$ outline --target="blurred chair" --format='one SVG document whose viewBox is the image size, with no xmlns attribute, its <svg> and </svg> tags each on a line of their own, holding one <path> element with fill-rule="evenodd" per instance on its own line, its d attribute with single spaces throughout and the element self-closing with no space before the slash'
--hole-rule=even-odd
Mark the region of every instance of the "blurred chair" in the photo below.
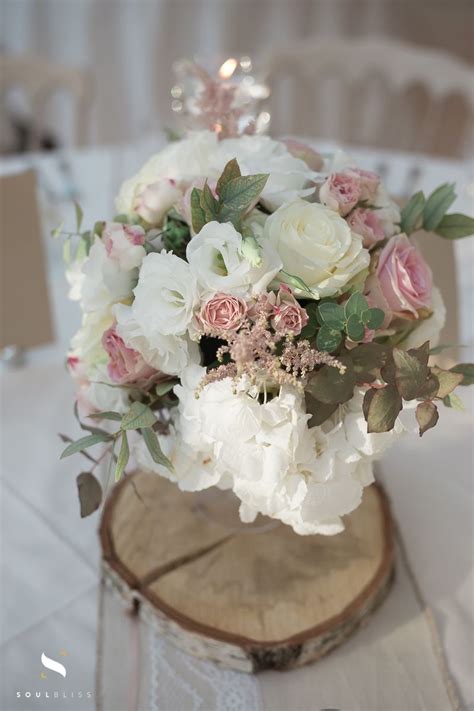
<svg viewBox="0 0 474 711">
<path fill-rule="evenodd" d="M 265 74 L 272 89 L 272 95 L 269 108 L 272 115 L 272 131 L 275 135 L 296 134 L 341 141 L 345 143 L 464 157 L 473 148 L 474 76 L 471 66 L 446 53 L 381 38 L 350 39 L 344 38 L 329 38 L 323 40 L 315 39 L 278 50 L 264 61 Z"/>
<path fill-rule="evenodd" d="M 77 69 L 49 63 L 34 57 L 16 57 L 0 55 L 0 112 L 2 127 L 7 128 L 8 121 L 16 121 L 18 130 L 23 132 L 23 150 L 34 151 L 48 146 L 48 140 L 58 140 L 64 144 L 64 137 L 59 127 L 52 124 L 51 115 L 57 116 L 57 111 L 51 107 L 53 99 L 59 94 L 65 94 L 73 104 L 73 116 L 74 126 L 71 143 L 76 146 L 85 145 L 88 135 L 89 111 L 91 103 L 91 82 L 87 72 Z M 8 102 L 14 93 L 22 105 L 21 115 L 16 117 L 14 108 L 9 112 Z"/>
</svg>

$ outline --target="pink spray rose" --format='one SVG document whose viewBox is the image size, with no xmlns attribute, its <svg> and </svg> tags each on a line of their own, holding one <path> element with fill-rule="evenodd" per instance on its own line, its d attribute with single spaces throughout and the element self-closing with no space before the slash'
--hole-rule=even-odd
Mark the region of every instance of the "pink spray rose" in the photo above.
<svg viewBox="0 0 474 711">
<path fill-rule="evenodd" d="M 293 139 L 285 139 L 283 142 L 286 146 L 289 152 L 295 157 L 305 162 L 310 169 L 314 171 L 320 171 L 324 165 L 324 161 L 321 155 L 308 145 Z"/>
<path fill-rule="evenodd" d="M 319 197 L 322 204 L 337 212 L 342 216 L 346 216 L 357 204 L 361 198 L 361 191 L 359 185 L 359 178 L 355 173 L 349 172 L 338 172 L 330 175 L 320 188 Z"/>
<path fill-rule="evenodd" d="M 301 307 L 293 295 L 290 289 L 285 285 L 281 285 L 278 293 L 276 297 L 273 309 L 273 317 L 271 323 L 273 327 L 278 333 L 285 334 L 291 333 L 296 336 L 299 335 L 304 327 L 308 322 L 309 318 L 305 309 Z"/>
<path fill-rule="evenodd" d="M 203 305 L 197 317 L 199 330 L 202 330 L 207 333 L 216 333 L 224 331 L 235 331 L 241 326 L 247 315 L 248 307 L 246 303 L 242 298 L 223 293 L 216 293 L 208 302 Z"/>
<path fill-rule="evenodd" d="M 137 383 L 145 383 L 155 376 L 160 374 L 145 362 L 140 354 L 136 351 L 126 346 L 122 338 L 117 334 L 114 325 L 102 335 L 102 344 L 109 357 L 108 369 L 108 373 L 112 381 L 118 384 Z"/>
<path fill-rule="evenodd" d="M 145 233 L 142 227 L 135 225 L 125 225 L 121 223 L 111 222 L 105 222 L 102 234 L 102 240 L 105 246 L 108 256 L 117 263 L 120 268 L 125 271 L 138 267 L 141 263 L 145 255 L 145 250 L 143 246 L 145 239 Z"/>
<path fill-rule="evenodd" d="M 362 236 L 363 240 L 363 247 L 370 248 L 379 241 L 383 240 L 385 237 L 384 231 L 381 223 L 377 216 L 376 211 L 363 208 L 357 208 L 348 216 L 347 221 L 353 231 Z"/>
<path fill-rule="evenodd" d="M 156 226 L 161 225 L 166 214 L 182 197 L 182 192 L 177 185 L 175 180 L 167 178 L 162 178 L 144 188 L 137 196 L 134 203 L 134 208 L 137 214 L 150 224 Z"/>
<path fill-rule="evenodd" d="M 418 309 L 430 309 L 432 301 L 432 273 L 418 249 L 413 245 L 404 233 L 393 237 L 389 241 L 380 254 L 375 276 L 377 278 L 382 296 L 393 315 L 408 318 L 419 318 Z M 372 293 L 375 299 L 376 290 Z"/>
<path fill-rule="evenodd" d="M 348 171 L 357 178 L 360 191 L 360 201 L 366 201 L 371 205 L 374 201 L 380 182 L 380 177 L 375 173 L 371 171 L 368 171 L 357 168 L 353 168 Z"/>
</svg>

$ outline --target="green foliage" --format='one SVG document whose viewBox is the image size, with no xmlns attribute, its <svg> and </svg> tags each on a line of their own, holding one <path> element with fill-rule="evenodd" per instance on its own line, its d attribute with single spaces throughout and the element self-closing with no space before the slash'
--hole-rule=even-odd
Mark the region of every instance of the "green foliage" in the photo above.
<svg viewBox="0 0 474 711">
<path fill-rule="evenodd" d="M 388 384 L 384 387 L 379 389 L 369 389 L 366 393 L 364 400 L 364 411 L 368 426 L 367 431 L 370 433 L 381 433 L 389 431 L 393 428 L 397 417 L 402 408 L 402 399 L 395 385 Z"/>
<path fill-rule="evenodd" d="M 314 293 L 312 289 L 305 283 L 303 279 L 295 275 L 292 275 L 282 269 L 278 274 L 280 281 L 301 291 L 305 293 L 309 296 L 314 298 Z"/>
<path fill-rule="evenodd" d="M 160 398 L 164 396 L 170 392 L 179 381 L 176 379 L 172 379 L 157 384 L 155 387 L 155 394 Z"/>
<path fill-rule="evenodd" d="M 83 472 L 78 475 L 76 480 L 80 505 L 80 514 L 81 518 L 88 516 L 98 509 L 102 500 L 102 489 L 101 485 L 94 475 L 90 472 Z"/>
<path fill-rule="evenodd" d="M 432 231 L 437 228 L 443 217 L 456 198 L 456 194 L 454 190 L 454 184 L 443 184 L 436 189 L 428 198 L 423 209 L 423 228 L 428 231 Z"/>
<path fill-rule="evenodd" d="M 150 407 L 141 402 L 135 401 L 132 404 L 128 412 L 122 417 L 120 427 L 123 430 L 131 430 L 152 427 L 156 422 L 156 417 Z"/>
<path fill-rule="evenodd" d="M 400 225 L 401 231 L 408 235 L 415 231 L 420 224 L 426 201 L 424 194 L 420 191 L 414 195 L 401 211 L 401 221 Z"/>
<path fill-rule="evenodd" d="M 435 229 L 435 233 L 446 239 L 455 240 L 474 235 L 474 218 L 468 216 L 460 213 L 454 213 L 444 216 Z"/>
<path fill-rule="evenodd" d="M 170 461 L 163 453 L 161 449 L 157 435 L 151 428 L 145 427 L 141 431 L 145 444 L 154 462 L 165 467 L 172 472 L 174 471 L 174 467 Z"/>
<path fill-rule="evenodd" d="M 462 401 L 455 393 L 452 393 L 444 397 L 442 401 L 445 406 L 451 408 L 461 411 L 466 410 Z"/>
<path fill-rule="evenodd" d="M 126 431 L 123 431 L 121 437 L 121 445 L 119 453 L 117 460 L 115 471 L 115 481 L 118 481 L 121 477 L 127 465 L 129 458 L 130 453 L 129 448 L 128 440 Z"/>
<path fill-rule="evenodd" d="M 305 396 L 306 412 L 311 415 L 308 425 L 309 427 L 320 426 L 335 412 L 338 407 L 338 403 L 322 403 L 312 396 L 309 392 L 305 392 Z"/>
<path fill-rule="evenodd" d="M 167 251 L 171 251 L 175 254 L 184 258 L 186 253 L 186 247 L 191 237 L 188 225 L 180 219 L 169 213 L 166 218 L 164 229 L 162 235 L 163 246 Z"/>
<path fill-rule="evenodd" d="M 326 366 L 315 372 L 309 380 L 305 390 L 314 398 L 318 401 L 327 405 L 341 404 L 349 400 L 352 396 L 356 382 L 356 378 L 352 362 L 349 355 L 344 355 L 337 358 L 346 368 L 345 372 L 341 373 L 336 367 Z"/>
<path fill-rule="evenodd" d="M 381 309 L 375 308 L 369 308 L 367 300 L 361 292 L 354 292 L 344 306 L 332 301 L 324 301 L 318 305 L 316 313 L 317 321 L 321 326 L 316 338 L 316 344 L 319 349 L 330 353 L 335 351 L 341 343 L 345 334 L 355 343 L 363 340 L 365 333 L 365 327 L 376 329 L 382 325 L 385 315 Z"/>
<path fill-rule="evenodd" d="M 464 379 L 458 384 L 466 386 L 474 384 L 474 363 L 462 363 L 458 364 L 449 370 L 453 373 L 462 374 Z"/>
<path fill-rule="evenodd" d="M 206 223 L 211 221 L 226 222 L 231 222 L 238 231 L 242 231 L 242 219 L 245 214 L 257 201 L 268 179 L 268 174 L 259 174 L 242 176 L 237 161 L 233 159 L 227 163 L 218 181 L 216 189 L 217 199 L 213 194 L 207 183 L 202 190 L 194 187 L 191 197 L 192 225 L 195 233 L 199 232 Z"/>
<path fill-rule="evenodd" d="M 107 442 L 113 440 L 113 436 L 105 433 L 96 433 L 85 436 L 69 444 L 62 453 L 60 458 L 62 459 L 84 450 L 99 443 Z"/>
</svg>

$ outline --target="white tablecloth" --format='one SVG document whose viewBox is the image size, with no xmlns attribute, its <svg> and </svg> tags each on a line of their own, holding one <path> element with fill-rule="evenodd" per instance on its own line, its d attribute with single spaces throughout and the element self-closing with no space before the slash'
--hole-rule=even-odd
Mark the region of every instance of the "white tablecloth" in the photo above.
<svg viewBox="0 0 474 711">
<path fill-rule="evenodd" d="M 473 667 L 473 623 L 472 398 L 467 413 L 442 411 L 440 426 L 421 440 L 406 438 L 384 460 L 382 472 L 420 591 L 416 592 L 405 564 L 401 560 L 397 584 L 386 605 L 377 612 L 370 625 L 339 650 L 312 667 L 287 674 L 269 673 L 255 678 L 224 671 L 178 654 L 149 630 L 137 629 L 129 617 L 113 613 L 114 600 L 106 595 L 105 617 L 122 620 L 114 629 L 103 620 L 109 643 L 101 667 L 100 687 L 105 693 L 103 708 L 118 711 L 134 708 L 138 697 L 142 711 L 157 708 L 167 711 L 194 709 L 270 709 L 274 711 L 334 708 L 368 711 L 408 711 L 450 708 L 457 694 L 466 708 L 474 708 Z M 1 467 L 2 471 L 2 711 L 43 708 L 80 711 L 95 708 L 96 636 L 98 565 L 97 516 L 80 520 L 74 481 L 78 460 L 57 461 L 62 446 L 55 433 L 78 434 L 72 413 L 73 389 L 61 362 L 67 341 L 80 320 L 75 305 L 68 304 L 57 244 L 48 241 L 48 259 L 58 339 L 57 345 L 33 353 L 28 368 L 2 373 Z M 137 148 L 94 150 L 67 156 L 87 223 L 112 212 L 112 197 L 121 179 L 132 172 L 153 148 L 149 141 Z M 39 169 L 43 188 L 43 211 L 49 227 L 64 214 L 72 221 L 74 212 L 66 202 L 57 202 L 65 183 L 56 157 L 27 159 Z M 472 177 L 464 164 L 423 160 L 420 184 L 427 190 L 442 182 L 457 180 L 462 193 L 456 209 L 468 210 Z M 457 246 L 463 343 L 472 343 L 472 248 L 467 241 Z M 354 151 L 362 166 L 373 169 L 383 159 L 389 166 L 389 189 L 400 193 L 413 160 L 401 155 Z M 454 685 L 451 701 L 439 666 L 443 657 L 433 649 L 433 621 L 448 661 L 446 671 Z M 66 666 L 66 679 L 41 666 L 42 652 Z M 432 611 L 433 618 L 421 614 L 419 595 Z M 154 650 L 138 663 L 134 650 Z M 1 164 L 3 173 L 15 168 L 15 160 Z M 110 634 L 116 653 L 110 656 Z"/>
</svg>

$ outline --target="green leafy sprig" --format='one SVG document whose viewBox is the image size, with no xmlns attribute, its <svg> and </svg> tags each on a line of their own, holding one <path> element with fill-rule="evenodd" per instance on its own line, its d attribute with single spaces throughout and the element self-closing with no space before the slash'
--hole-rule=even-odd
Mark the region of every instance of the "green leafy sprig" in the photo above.
<svg viewBox="0 0 474 711">
<path fill-rule="evenodd" d="M 422 229 L 429 232 L 433 232 L 446 239 L 460 239 L 474 234 L 474 219 L 461 213 L 445 214 L 456 198 L 456 194 L 454 190 L 454 184 L 445 184 L 438 187 L 427 199 L 422 191 L 417 192 L 404 207 L 401 212 L 401 221 L 400 225 L 401 231 L 409 235 L 414 232 Z"/>
</svg>

